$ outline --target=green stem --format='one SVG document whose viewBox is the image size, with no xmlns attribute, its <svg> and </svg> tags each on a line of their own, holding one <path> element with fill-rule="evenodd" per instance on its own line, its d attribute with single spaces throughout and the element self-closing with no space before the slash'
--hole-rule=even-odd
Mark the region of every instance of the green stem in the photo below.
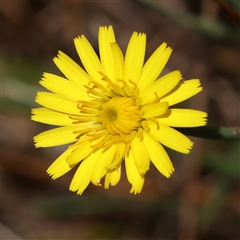
<svg viewBox="0 0 240 240">
<path fill-rule="evenodd" d="M 188 128 L 174 128 L 177 130 L 186 135 L 198 137 L 203 138 L 221 140 L 240 140 L 240 127 L 222 127 L 206 126 L 202 126 L 204 127 Z"/>
</svg>

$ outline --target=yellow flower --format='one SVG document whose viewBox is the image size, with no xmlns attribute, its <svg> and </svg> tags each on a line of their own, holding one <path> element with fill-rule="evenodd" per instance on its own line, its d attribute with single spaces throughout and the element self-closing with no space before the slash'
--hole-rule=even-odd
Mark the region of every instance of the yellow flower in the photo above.
<svg viewBox="0 0 240 240">
<path fill-rule="evenodd" d="M 91 181 L 95 186 L 101 186 L 102 178 L 105 177 L 104 187 L 108 188 L 117 184 L 121 176 L 121 163 L 125 162 L 127 179 L 132 185 L 130 192 L 136 194 L 141 192 L 146 174 L 152 162 L 155 166 L 165 177 L 169 178 L 174 170 L 172 163 L 162 145 L 166 146 L 181 153 L 188 154 L 193 145 L 190 139 L 171 127 L 191 127 L 202 126 L 206 124 L 206 113 L 196 110 L 172 108 L 172 106 L 189 98 L 200 92 L 202 88 L 198 79 L 182 80 L 180 71 L 173 71 L 163 76 L 158 78 L 169 58 L 172 51 L 165 43 L 161 44 L 144 64 L 144 60 L 146 44 L 146 34 L 134 32 L 131 37 L 124 57 L 115 39 L 113 27 L 99 27 L 99 46 L 100 60 L 87 39 L 82 35 L 74 39 L 75 46 L 85 70 L 61 51 L 53 60 L 65 77 L 61 77 L 48 73 L 44 73 L 40 84 L 51 92 L 37 92 L 36 102 L 44 107 L 32 109 L 32 120 L 48 124 L 55 125 L 59 127 L 41 133 L 34 137 L 35 147 L 49 147 L 71 143 L 63 154 L 58 157 L 52 165 L 48 168 L 47 173 L 54 179 L 63 175 L 80 163 L 70 185 L 70 190 L 82 194 Z"/>
</svg>

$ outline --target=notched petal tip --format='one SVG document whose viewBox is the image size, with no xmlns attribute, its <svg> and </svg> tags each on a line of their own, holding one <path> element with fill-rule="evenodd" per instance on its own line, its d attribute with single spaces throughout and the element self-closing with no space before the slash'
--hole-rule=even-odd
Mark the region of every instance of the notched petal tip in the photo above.
<svg viewBox="0 0 240 240">
<path fill-rule="evenodd" d="M 167 177 L 165 178 L 170 178 L 173 174 L 175 170 L 176 169 L 171 169 L 173 170 L 169 171 L 169 173 L 163 176 Z"/>
<path fill-rule="evenodd" d="M 107 25 L 109 26 L 103 25 L 105 26 L 101 26 L 100 25 L 99 30 L 105 30 L 112 31 L 113 29 L 112 25 Z"/>
<path fill-rule="evenodd" d="M 102 186 L 101 181 L 101 179 L 98 179 L 94 181 L 92 180 L 91 179 L 92 184 L 94 184 L 96 186 Z"/>
<path fill-rule="evenodd" d="M 56 63 L 56 61 L 59 61 L 61 57 L 65 56 L 65 53 L 60 50 L 58 50 L 57 54 L 53 59 L 54 63 Z"/>
<path fill-rule="evenodd" d="M 33 137 L 34 147 L 36 148 L 40 148 L 41 146 L 38 141 L 37 138 L 39 134 Z"/>
<path fill-rule="evenodd" d="M 47 174 L 51 179 L 52 180 L 56 180 L 57 178 L 58 177 L 54 176 L 54 174 L 47 170 L 47 172 L 46 170 Z"/>
<path fill-rule="evenodd" d="M 69 191 L 74 192 L 78 195 L 82 195 L 82 194 L 84 191 L 85 190 L 81 191 L 80 191 L 76 189 L 69 188 Z"/>
<path fill-rule="evenodd" d="M 143 188 L 139 189 L 136 189 L 133 185 L 131 189 L 130 188 L 130 193 L 136 195 L 141 193 L 142 189 Z"/>
</svg>

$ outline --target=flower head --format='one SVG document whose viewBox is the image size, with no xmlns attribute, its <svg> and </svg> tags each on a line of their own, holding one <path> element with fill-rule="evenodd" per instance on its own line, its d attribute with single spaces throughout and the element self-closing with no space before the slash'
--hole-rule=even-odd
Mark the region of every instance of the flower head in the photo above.
<svg viewBox="0 0 240 240">
<path fill-rule="evenodd" d="M 125 163 L 127 179 L 132 186 L 130 192 L 135 194 L 141 192 L 144 182 L 145 174 L 149 169 L 151 161 L 165 177 L 169 178 L 174 170 L 172 163 L 162 145 L 185 154 L 189 153 L 193 143 L 189 138 L 172 127 L 191 127 L 202 126 L 206 124 L 206 112 L 195 110 L 174 108 L 172 106 L 193 96 L 201 91 L 200 81 L 196 79 L 187 80 L 183 81 L 180 71 L 173 71 L 163 76 L 158 78 L 166 64 L 172 51 L 165 43 L 160 45 L 144 64 L 146 41 L 146 34 L 134 32 L 131 37 L 124 56 L 119 46 L 116 42 L 113 27 L 99 27 L 99 47 L 100 59 L 96 54 L 88 41 L 83 35 L 74 39 L 75 46 L 85 70 L 59 50 L 58 56 L 54 58 L 54 62 L 63 74 L 63 77 L 48 73 L 44 73 L 40 84 L 52 92 L 37 92 L 36 102 L 44 107 L 32 109 L 32 120 L 53 125 L 58 127 L 41 133 L 34 137 L 35 147 L 50 147 L 69 143 L 67 150 L 60 155 L 46 172 L 54 179 L 63 175 L 77 165 L 79 165 L 70 185 L 70 190 L 82 194 L 90 182 L 99 187 L 105 178 L 103 187 L 108 188 L 117 184 L 121 176 L 121 164 Z"/>
</svg>

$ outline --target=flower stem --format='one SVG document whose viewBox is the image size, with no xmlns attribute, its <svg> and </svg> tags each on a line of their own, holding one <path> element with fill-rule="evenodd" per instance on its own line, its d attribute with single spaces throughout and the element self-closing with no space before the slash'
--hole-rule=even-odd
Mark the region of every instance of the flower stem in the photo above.
<svg viewBox="0 0 240 240">
<path fill-rule="evenodd" d="M 240 140 L 240 127 L 224 127 L 206 126 L 202 126 L 204 127 L 188 128 L 174 128 L 184 134 L 191 136 L 203 138 L 219 140 L 224 140 L 228 141 L 235 140 Z"/>
</svg>

